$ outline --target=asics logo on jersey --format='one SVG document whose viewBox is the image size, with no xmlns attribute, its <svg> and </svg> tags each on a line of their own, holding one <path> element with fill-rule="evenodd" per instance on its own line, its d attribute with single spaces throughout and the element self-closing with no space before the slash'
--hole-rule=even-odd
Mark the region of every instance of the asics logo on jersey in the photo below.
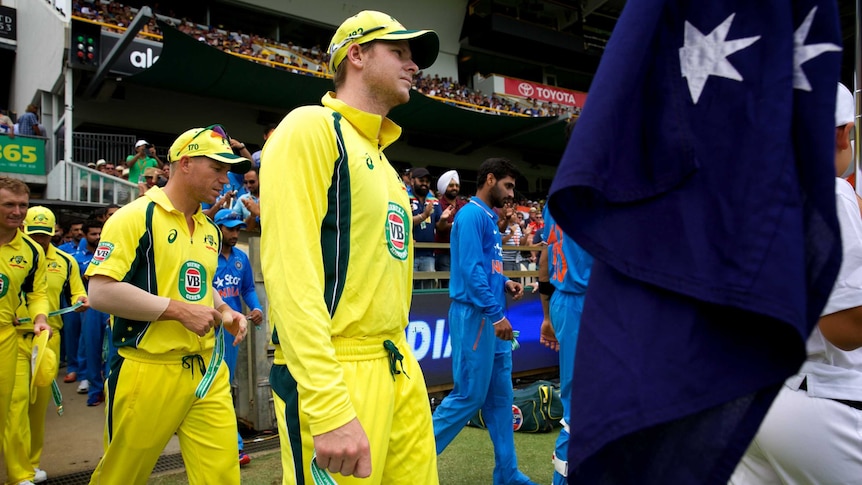
<svg viewBox="0 0 862 485">
<path fill-rule="evenodd" d="M 177 239 L 178 233 L 176 229 L 172 229 L 169 233 L 167 240 L 169 244 L 172 244 Z"/>
</svg>

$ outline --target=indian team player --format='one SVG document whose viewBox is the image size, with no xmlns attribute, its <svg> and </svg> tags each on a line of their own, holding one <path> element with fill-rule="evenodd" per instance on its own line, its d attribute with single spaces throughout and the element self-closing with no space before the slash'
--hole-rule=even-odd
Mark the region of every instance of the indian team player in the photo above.
<svg viewBox="0 0 862 485">
<path fill-rule="evenodd" d="M 35 402 L 30 403 L 31 365 L 34 333 L 32 320 L 17 325 L 18 339 L 17 366 L 13 396 L 4 439 L 4 452 L 8 482 L 18 484 L 31 482 L 40 483 L 47 480 L 47 473 L 39 467 L 44 441 L 46 413 L 52 394 L 51 387 L 38 387 Z M 35 206 L 28 209 L 23 232 L 41 247 L 45 255 L 47 283 L 46 292 L 50 311 L 59 310 L 62 293 L 70 301 L 82 304 L 75 311 L 81 313 L 89 308 L 87 297 L 75 258 L 51 245 L 51 240 L 55 230 L 55 216 L 47 207 Z M 64 323 L 60 315 L 47 318 L 52 331 L 48 346 L 59 357 L 61 344 L 60 331 Z M 29 318 L 27 305 L 21 305 L 18 312 L 19 319 Z"/>
<path fill-rule="evenodd" d="M 98 248 L 87 270 L 92 307 L 113 315 L 112 339 L 119 352 L 112 360 L 106 387 L 106 445 L 104 454 L 91 478 L 90 484 L 145 484 L 162 450 L 175 432 L 178 437 L 190 484 L 238 484 L 240 480 L 236 434 L 236 418 L 230 393 L 229 370 L 222 363 L 223 338 L 216 338 L 212 328 L 221 324 L 235 336 L 235 345 L 245 338 L 247 320 L 224 303 L 212 285 L 221 244 L 221 230 L 201 212 L 201 202 L 214 203 L 230 171 L 243 174 L 250 166 L 250 161 L 234 154 L 224 129 L 218 125 L 184 131 L 170 147 L 171 177 L 164 189 L 155 187 L 114 214 L 105 225 Z"/>
<path fill-rule="evenodd" d="M 390 109 L 409 100 L 413 77 L 418 70 L 432 65 L 437 56 L 440 42 L 434 31 L 408 30 L 390 16 L 381 12 L 364 11 L 344 21 L 332 38 L 330 67 L 335 73 L 335 91 L 324 95 L 321 106 L 297 108 L 288 115 L 267 140 L 261 157 L 269 171 L 290 173 L 289 177 L 263 177 L 261 187 L 262 261 L 271 313 L 286 366 L 274 366 L 273 393 L 289 403 L 281 417 L 296 434 L 281 437 L 285 483 L 312 483 L 312 460 L 333 474 L 337 484 L 364 483 L 438 483 L 438 478 L 429 404 L 423 374 L 405 339 L 412 288 L 411 212 L 405 187 L 382 151 L 399 137 L 401 129 L 386 116 Z M 292 215 L 301 207 L 305 216 L 298 221 Z"/>
<path fill-rule="evenodd" d="M 562 228 L 557 225 L 546 206 L 543 211 L 545 223 L 543 235 L 549 246 L 541 252 L 539 265 L 539 287 L 545 319 L 539 340 L 548 347 L 559 351 L 560 373 L 560 390 L 563 409 L 562 428 L 558 437 L 552 459 L 555 471 L 553 481 L 554 485 L 565 485 L 568 473 L 568 449 L 569 435 L 568 426 L 571 409 L 571 388 L 576 345 L 587 287 L 593 258 L 572 239 L 564 234 Z"/>
<path fill-rule="evenodd" d="M 0 175 L 0 418 L 0 432 L 4 437 L 14 387 L 16 372 L 18 337 L 14 324 L 18 308 L 25 299 L 34 323 L 33 329 L 35 336 L 51 329 L 46 319 L 49 309 L 46 286 L 47 284 L 45 254 L 37 243 L 23 233 L 20 228 L 25 218 L 29 202 L 29 188 L 23 181 Z"/>
<path fill-rule="evenodd" d="M 495 465 L 493 475 L 493 485 L 530 485 L 534 483 L 518 469 L 512 425 L 512 326 L 505 314 L 506 293 L 519 300 L 523 295 L 522 285 L 503 276 L 502 241 L 497 225 L 498 217 L 494 209 L 503 208 L 505 198 L 512 198 L 516 178 L 521 174 L 509 160 L 491 157 L 478 167 L 477 194 L 459 212 L 452 227 L 451 240 L 451 263 L 449 323 L 452 349 L 454 388 L 435 410 L 433 420 L 437 454 L 442 453 L 474 414 L 481 409 L 494 447 Z"/>
</svg>

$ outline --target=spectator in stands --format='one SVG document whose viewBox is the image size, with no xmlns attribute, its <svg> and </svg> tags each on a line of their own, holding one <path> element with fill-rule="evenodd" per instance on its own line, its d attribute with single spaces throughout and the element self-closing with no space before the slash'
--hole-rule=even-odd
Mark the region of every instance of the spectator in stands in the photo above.
<svg viewBox="0 0 862 485">
<path fill-rule="evenodd" d="M 11 119 L 7 114 L 5 110 L 0 110 L 0 134 L 9 135 L 10 139 L 14 139 L 15 134 L 15 130 L 14 125 Z"/>
<path fill-rule="evenodd" d="M 245 225 L 236 212 L 226 209 L 221 209 L 214 219 L 215 224 L 219 226 L 222 236 L 221 252 L 218 258 L 218 265 L 213 284 L 214 288 L 219 294 L 224 302 L 237 312 L 243 312 L 243 301 L 250 310 L 248 320 L 256 325 L 260 325 L 263 319 L 262 307 L 257 297 L 251 265 L 247 255 L 236 247 L 240 231 Z M 220 327 L 217 331 L 224 332 L 225 348 L 224 360 L 230 372 L 230 381 L 235 384 L 238 349 L 234 344 L 234 336 Z M 243 452 L 244 445 L 241 437 L 237 432 L 238 438 L 239 460 L 240 466 L 247 465 L 251 460 L 249 456 Z"/>
<path fill-rule="evenodd" d="M 42 132 L 40 128 L 37 114 L 38 110 L 37 106 L 33 104 L 29 104 L 26 109 L 25 113 L 18 118 L 18 134 L 30 136 L 43 136 Z"/>
<path fill-rule="evenodd" d="M 264 144 L 278 125 L 274 123 L 268 124 L 263 133 Z M 252 159 L 255 169 L 259 169 L 261 165 L 261 154 L 262 150 L 258 150 L 252 154 Z"/>
<path fill-rule="evenodd" d="M 66 222 L 64 233 L 68 239 L 70 240 L 57 248 L 73 256 L 77 252 L 79 244 L 83 237 L 82 227 L 83 221 L 75 219 Z"/>
<path fill-rule="evenodd" d="M 501 234 L 504 248 L 502 256 L 504 271 L 516 271 L 520 270 L 520 263 L 522 259 L 520 251 L 512 249 L 506 249 L 507 246 L 520 246 L 525 235 L 522 231 L 518 222 L 514 201 L 512 198 L 505 198 L 498 225 Z M 520 281 L 517 277 L 515 280 Z"/>
<path fill-rule="evenodd" d="M 434 242 L 435 227 L 440 220 L 442 213 L 436 197 L 430 193 L 430 186 L 431 180 L 429 171 L 422 167 L 411 170 L 412 193 L 410 200 L 412 212 L 413 240 L 417 242 Z M 414 248 L 414 273 L 435 271 L 435 259 L 433 249 L 424 249 Z M 429 289 L 434 287 L 433 280 L 419 279 L 414 281 L 414 288 L 423 289 Z"/>
<path fill-rule="evenodd" d="M 435 233 L 435 242 L 449 244 L 452 225 L 456 214 L 468 201 L 459 197 L 460 191 L 460 178 L 458 172 L 454 170 L 450 170 L 441 175 L 437 182 L 439 204 L 442 212 L 440 220 L 437 225 Z M 435 249 L 435 267 L 438 272 L 450 272 L 450 249 Z M 448 288 L 448 280 L 444 279 L 440 281 L 440 288 Z"/>
<path fill-rule="evenodd" d="M 412 175 L 411 177 L 412 168 L 409 167 L 402 170 L 401 173 L 402 182 L 407 190 L 408 196 L 412 196 Z"/>
<path fill-rule="evenodd" d="M 135 145 L 135 154 L 127 156 L 126 165 L 129 169 L 129 181 L 140 184 L 145 183 L 144 176 L 145 169 L 152 167 L 157 169 L 163 164 L 157 155 L 155 147 L 144 140 L 138 140 Z"/>
<path fill-rule="evenodd" d="M 252 168 L 244 174 L 244 186 L 248 192 L 240 196 L 233 205 L 232 210 L 247 227 L 251 228 L 255 228 L 259 227 L 259 193 L 260 189 L 258 172 L 256 168 Z M 253 207 L 258 206 L 257 215 L 253 214 L 249 207 Z"/>
<path fill-rule="evenodd" d="M 144 172 L 142 176 L 143 181 L 138 183 L 139 197 L 144 195 L 148 190 L 157 185 L 159 180 L 160 172 L 157 168 L 153 167 L 148 167 Z"/>
<path fill-rule="evenodd" d="M 105 159 L 99 159 L 95 164 L 95 166 L 96 170 L 100 172 L 105 173 L 107 162 Z"/>
</svg>

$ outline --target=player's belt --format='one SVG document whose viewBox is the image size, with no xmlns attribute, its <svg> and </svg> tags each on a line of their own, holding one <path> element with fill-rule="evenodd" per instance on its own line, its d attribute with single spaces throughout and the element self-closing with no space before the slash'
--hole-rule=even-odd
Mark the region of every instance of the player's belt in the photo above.
<svg viewBox="0 0 862 485">
<path fill-rule="evenodd" d="M 209 365 L 201 381 L 196 388 L 195 395 L 197 398 L 202 399 L 206 396 L 212 384 L 223 361 L 225 350 L 224 336 L 225 328 L 222 326 L 217 332 L 215 345 L 213 353 L 211 357 Z"/>
</svg>

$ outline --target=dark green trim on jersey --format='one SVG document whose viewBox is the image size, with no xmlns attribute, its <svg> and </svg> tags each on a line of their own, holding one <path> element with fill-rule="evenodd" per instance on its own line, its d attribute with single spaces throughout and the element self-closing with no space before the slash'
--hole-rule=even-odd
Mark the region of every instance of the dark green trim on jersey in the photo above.
<svg viewBox="0 0 862 485">
<path fill-rule="evenodd" d="M 154 295 L 158 295 L 154 249 L 153 223 L 153 215 L 156 204 L 151 201 L 148 205 L 146 211 L 146 230 L 141 236 L 137 244 L 136 254 L 128 272 L 122 281 L 129 283 Z M 115 316 L 113 328 L 113 342 L 116 347 L 138 347 L 151 322 L 133 320 Z"/>
<path fill-rule="evenodd" d="M 56 251 L 56 254 L 66 262 L 67 268 L 67 273 L 61 293 L 67 299 L 65 300 L 70 306 L 76 302 L 72 302 L 72 294 L 70 282 L 71 276 L 71 268 L 72 270 L 71 258 L 67 256 L 60 251 Z"/>
<path fill-rule="evenodd" d="M 342 115 L 337 112 L 333 112 L 338 157 L 335 161 L 331 184 L 327 194 L 328 208 L 322 222 L 321 233 L 321 241 L 325 280 L 324 297 L 330 316 L 334 315 L 345 285 L 350 252 L 351 190 L 347 151 L 344 144 L 344 139 L 340 126 Z"/>
<path fill-rule="evenodd" d="M 293 474 L 297 485 L 305 485 L 304 462 L 302 452 L 302 438 L 300 426 L 299 406 L 297 384 L 286 365 L 275 365 L 271 366 L 270 378 L 271 390 L 284 401 L 285 405 L 284 417 L 287 431 L 287 437 L 293 457 Z M 286 469 L 285 474 L 290 473 Z"/>
<path fill-rule="evenodd" d="M 33 291 L 34 281 L 36 271 L 39 264 L 39 253 L 35 245 L 26 238 L 22 237 L 22 241 L 29 247 L 32 253 L 32 264 L 28 273 L 21 287 L 22 294 L 26 294 Z"/>
<path fill-rule="evenodd" d="M 110 365 L 110 373 L 107 382 L 106 390 L 107 394 L 106 398 L 107 404 L 107 427 L 106 431 L 108 443 L 112 442 L 113 434 L 113 410 L 115 403 L 117 384 L 120 377 L 122 365 L 126 360 L 118 354 L 114 354 L 111 358 Z"/>
</svg>

